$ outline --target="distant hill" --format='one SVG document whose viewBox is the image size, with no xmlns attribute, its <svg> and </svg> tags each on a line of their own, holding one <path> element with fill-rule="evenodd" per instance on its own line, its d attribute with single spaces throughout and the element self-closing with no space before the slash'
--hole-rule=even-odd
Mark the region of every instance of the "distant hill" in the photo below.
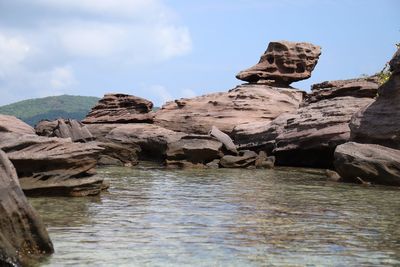
<svg viewBox="0 0 400 267">
<path fill-rule="evenodd" d="M 46 119 L 51 120 L 59 118 L 71 118 L 79 120 L 82 120 L 96 103 L 98 102 L 99 98 L 95 97 L 80 96 L 64 95 L 56 96 L 26 100 L 3 106 L 0 106 L 0 114 L 12 115 L 17 117 L 29 124 L 33 126 L 41 120 Z"/>
</svg>

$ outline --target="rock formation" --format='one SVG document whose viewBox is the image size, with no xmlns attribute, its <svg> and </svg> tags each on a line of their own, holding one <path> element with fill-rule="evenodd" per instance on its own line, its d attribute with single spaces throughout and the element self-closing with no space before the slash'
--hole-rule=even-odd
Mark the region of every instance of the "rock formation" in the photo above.
<svg viewBox="0 0 400 267">
<path fill-rule="evenodd" d="M 22 191 L 20 187 L 15 169 L 4 152 L 0 150 L 0 266 L 14 266 L 27 265 L 32 260 L 36 260 L 44 256 L 53 252 L 53 245 L 43 224 L 36 212 L 29 203 Z"/>
<path fill-rule="evenodd" d="M 214 126 L 229 135 L 237 124 L 259 121 L 267 123 L 274 119 L 281 114 L 287 112 L 291 112 L 297 109 L 303 97 L 303 92 L 294 89 L 280 88 L 258 84 L 245 84 L 237 87 L 225 93 L 215 93 L 192 98 L 181 99 L 166 103 L 161 109 L 156 112 L 155 120 L 155 124 L 174 131 L 179 131 L 194 134 L 208 134 L 208 131 Z"/>
<path fill-rule="evenodd" d="M 12 161 L 17 171 L 22 189 L 28 194 L 82 196 L 99 194 L 103 186 L 103 179 L 95 176 L 95 168 L 98 156 L 103 149 L 94 144 L 88 144 L 74 143 L 69 139 L 41 137 L 34 134 L 34 130 L 28 125 L 11 129 L 4 125 L 0 124 L 0 129 L 5 129 L 8 131 L 0 130 L 0 149 L 7 153 L 8 158 Z M 0 123 L 6 121 L 15 125 L 23 125 L 24 123 L 14 117 L 4 117 L 4 115 L 0 115 Z"/>
<path fill-rule="evenodd" d="M 400 186 L 400 67 L 399 63 L 400 59 L 400 50 L 399 48 L 390 62 L 390 66 L 392 73 L 388 81 L 379 88 L 376 100 L 358 111 L 353 117 L 350 122 L 351 136 L 351 140 L 356 142 L 350 142 L 337 147 L 335 154 L 335 169 L 345 181 L 352 181 L 359 180 L 377 184 L 393 185 Z"/>
<path fill-rule="evenodd" d="M 73 119 L 66 119 L 68 120 L 60 119 L 52 121 L 45 120 L 38 123 L 35 127 L 35 131 L 38 135 L 51 137 L 70 138 L 74 142 L 88 142 L 94 140 L 93 136 L 85 125 L 78 121 Z"/>
<path fill-rule="evenodd" d="M 263 83 L 267 82 L 271 82 L 278 85 L 287 86 L 293 82 L 309 78 L 318 61 L 321 52 L 321 48 L 310 43 L 300 43 L 284 41 L 277 42 L 270 42 L 267 49 L 260 59 L 259 63 L 248 69 L 241 71 L 236 77 L 241 80 L 253 83 L 259 82 Z"/>
<path fill-rule="evenodd" d="M 124 123 L 147 122 L 153 122 L 153 115 L 152 111 L 153 103 L 145 99 L 134 96 L 123 94 L 106 94 L 91 111 L 87 116 L 82 122 L 87 124 L 92 123 Z"/>
</svg>

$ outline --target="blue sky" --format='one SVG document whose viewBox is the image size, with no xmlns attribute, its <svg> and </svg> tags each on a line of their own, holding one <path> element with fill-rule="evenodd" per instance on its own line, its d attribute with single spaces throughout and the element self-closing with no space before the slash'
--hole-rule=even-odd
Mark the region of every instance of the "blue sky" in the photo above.
<svg viewBox="0 0 400 267">
<path fill-rule="evenodd" d="M 395 43 L 400 43 L 400 0 L 335 1 L 331 0 L 269 0 L 209 0 L 195 1 L 171 0 L 0 0 L 0 105 L 6 104 L 28 98 L 65 94 L 100 96 L 108 92 L 123 92 L 150 99 L 158 106 L 168 100 L 220 91 L 226 91 L 243 82 L 235 78 L 236 73 L 257 63 L 270 41 L 282 40 L 311 42 L 322 47 L 322 55 L 310 79 L 292 84 L 292 86 L 304 90 L 309 90 L 311 84 L 328 80 L 352 78 L 379 71 L 395 52 Z"/>
</svg>

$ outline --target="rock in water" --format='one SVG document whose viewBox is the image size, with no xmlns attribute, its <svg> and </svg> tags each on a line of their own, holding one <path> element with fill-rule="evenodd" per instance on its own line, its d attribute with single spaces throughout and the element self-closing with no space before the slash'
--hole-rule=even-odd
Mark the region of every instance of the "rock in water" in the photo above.
<svg viewBox="0 0 400 267">
<path fill-rule="evenodd" d="M 161 109 L 156 112 L 155 120 L 155 124 L 171 130 L 195 134 L 207 134 L 213 125 L 223 132 L 230 134 L 236 125 L 258 121 L 267 123 L 271 121 L 281 114 L 287 112 L 291 112 L 297 109 L 303 98 L 303 92 L 293 89 L 273 87 L 268 85 L 256 84 L 244 84 L 236 87 L 228 92 L 222 93 L 215 93 L 192 98 L 182 99 L 171 102 L 167 102 Z"/>
<path fill-rule="evenodd" d="M 400 57 L 400 48 L 390 62 L 390 66 L 393 72 L 388 81 L 379 88 L 378 92 L 378 96 L 375 101 L 366 106 L 357 112 L 353 117 L 350 123 L 351 133 L 351 140 L 361 143 L 369 143 L 378 144 L 396 149 L 400 149 L 400 69 L 399 65 Z"/>
<path fill-rule="evenodd" d="M 251 166 L 255 166 L 255 162 L 258 155 L 256 152 L 247 150 L 245 151 L 241 151 L 241 154 L 238 156 L 226 155 L 220 159 L 220 165 L 225 168 L 245 168 Z"/>
<path fill-rule="evenodd" d="M 213 126 L 209 134 L 210 135 L 214 137 L 221 142 L 228 151 L 236 155 L 238 154 L 238 152 L 235 145 L 232 140 L 229 136 L 218 129 L 217 127 Z"/>
<path fill-rule="evenodd" d="M 53 245 L 43 224 L 36 212 L 29 203 L 22 191 L 19 184 L 16 172 L 12 164 L 9 160 L 4 152 L 0 150 L 0 266 L 13 266 L 28 265 L 29 260 L 37 259 L 53 252 Z"/>
<path fill-rule="evenodd" d="M 66 119 L 68 120 L 60 119 L 52 121 L 45 120 L 40 122 L 35 126 L 35 130 L 38 135 L 51 137 L 70 138 L 74 142 L 86 142 L 94 140 L 93 136 L 85 125 L 78 121 L 73 119 Z"/>
<path fill-rule="evenodd" d="M 153 115 L 152 111 L 153 103 L 145 99 L 139 97 L 123 94 L 106 94 L 90 112 L 82 122 L 85 123 L 124 123 L 147 122 L 153 122 Z"/>
<path fill-rule="evenodd" d="M 374 184 L 382 184 L 387 185 L 400 186 L 400 150 L 390 148 L 374 144 L 361 144 L 353 142 L 348 142 L 337 147 L 335 151 L 335 160 L 334 164 L 336 170 L 345 181 L 354 182 L 359 183 L 357 177 L 361 178 L 364 181 L 370 182 Z"/>
<path fill-rule="evenodd" d="M 286 86 L 293 82 L 309 78 L 318 61 L 321 51 L 320 47 L 310 43 L 300 42 L 277 41 L 279 42 L 270 42 L 267 49 L 260 59 L 259 63 L 248 69 L 241 71 L 236 77 L 241 80 L 253 83 L 271 81 L 276 84 Z"/>
<path fill-rule="evenodd" d="M 7 153 L 8 158 L 12 161 L 17 171 L 22 189 L 28 194 L 43 195 L 57 195 L 80 196 L 99 194 L 102 188 L 103 180 L 102 178 L 95 176 L 95 168 L 98 156 L 103 149 L 94 144 L 84 143 L 74 143 L 69 139 L 41 137 L 34 134 L 27 134 L 27 131 L 18 129 L 12 132 L 8 131 L 1 131 L 4 127 L 0 124 L 0 149 Z M 12 121 L 16 124 L 22 124 L 23 122 L 14 117 Z M 0 122 L 4 121 L 1 114 L 0 116 Z M 26 128 L 31 126 L 26 125 Z"/>
</svg>

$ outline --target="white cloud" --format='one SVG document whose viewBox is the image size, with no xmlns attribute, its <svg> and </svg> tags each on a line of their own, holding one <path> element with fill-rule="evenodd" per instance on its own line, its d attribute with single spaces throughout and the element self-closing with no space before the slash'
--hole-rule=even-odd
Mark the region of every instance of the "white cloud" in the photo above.
<svg viewBox="0 0 400 267">
<path fill-rule="evenodd" d="M 28 44 L 27 44 L 22 40 L 16 39 L 18 38 L 10 37 L 0 33 L 0 78 L 2 77 L 4 80 L 6 73 L 16 68 L 26 57 L 29 52 L 30 48 Z"/>
<path fill-rule="evenodd" d="M 156 106 L 160 106 L 166 102 L 169 101 L 174 100 L 174 98 L 171 93 L 167 90 L 167 88 L 161 85 L 152 85 L 147 87 L 147 90 L 153 94 L 154 96 L 151 100 L 153 101 Z"/>
<path fill-rule="evenodd" d="M 183 89 L 181 92 L 182 97 L 185 98 L 191 98 L 196 96 L 196 94 L 193 90 L 189 89 Z"/>
</svg>

